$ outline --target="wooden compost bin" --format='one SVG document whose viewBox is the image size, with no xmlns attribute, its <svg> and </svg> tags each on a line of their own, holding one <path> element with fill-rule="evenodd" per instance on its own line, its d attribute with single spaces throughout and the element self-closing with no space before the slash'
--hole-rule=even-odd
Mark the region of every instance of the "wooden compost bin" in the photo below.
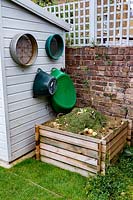
<svg viewBox="0 0 133 200">
<path fill-rule="evenodd" d="M 76 172 L 84 176 L 87 176 L 99 173 L 105 174 L 107 164 L 114 160 L 117 156 L 123 149 L 127 141 L 127 138 L 130 139 L 131 131 L 131 124 L 129 121 L 125 121 L 118 130 L 114 132 L 101 139 L 97 139 L 92 137 L 81 135 L 76 134 L 69 132 L 64 131 L 42 125 L 37 125 L 35 129 L 36 133 L 36 158 L 44 162 L 52 164 L 61 168 Z"/>
</svg>

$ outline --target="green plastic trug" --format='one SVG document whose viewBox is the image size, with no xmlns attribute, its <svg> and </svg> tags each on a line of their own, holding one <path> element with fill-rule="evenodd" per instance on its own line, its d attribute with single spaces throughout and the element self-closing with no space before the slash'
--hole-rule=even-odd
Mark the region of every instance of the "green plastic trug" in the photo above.
<svg viewBox="0 0 133 200">
<path fill-rule="evenodd" d="M 64 48 L 64 43 L 62 37 L 58 34 L 54 34 L 56 35 L 52 35 L 49 37 L 48 38 L 45 45 L 46 52 L 49 57 L 55 60 L 57 60 L 62 56 Z"/>
<path fill-rule="evenodd" d="M 57 69 L 53 69 L 51 72 L 51 75 L 55 77 L 57 80 L 57 89 L 55 93 L 51 98 L 51 101 L 53 109 L 58 113 L 66 113 L 70 111 L 74 106 L 76 102 L 76 93 L 74 85 L 71 79 L 68 74 L 64 73 Z"/>
<path fill-rule="evenodd" d="M 56 84 L 57 86 L 56 78 L 55 78 L 42 70 L 39 68 L 37 71 L 37 73 L 34 80 L 33 87 L 33 97 L 44 96 L 49 96 L 54 94 L 56 90 Z"/>
</svg>

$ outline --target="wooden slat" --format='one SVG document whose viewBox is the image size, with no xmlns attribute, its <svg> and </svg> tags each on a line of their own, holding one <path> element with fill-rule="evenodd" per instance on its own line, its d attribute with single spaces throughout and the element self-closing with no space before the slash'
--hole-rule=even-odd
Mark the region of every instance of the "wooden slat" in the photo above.
<svg viewBox="0 0 133 200">
<path fill-rule="evenodd" d="M 91 137 L 83 135 L 81 135 L 70 132 L 65 131 L 54 128 L 50 128 L 50 127 L 44 125 L 40 125 L 40 129 L 50 131 L 51 133 L 51 131 L 55 133 L 61 133 L 63 135 L 70 136 L 76 138 L 82 139 L 90 142 L 97 143 L 101 143 L 101 140 L 96 138 Z"/>
<path fill-rule="evenodd" d="M 40 134 L 41 136 L 45 136 L 49 138 L 50 138 L 54 139 L 53 138 L 59 141 L 62 141 L 67 143 L 72 144 L 83 147 L 90 149 L 97 150 L 98 152 L 98 144 L 87 141 L 74 137 L 68 136 L 67 134 L 67 136 L 63 134 L 58 133 L 60 134 L 54 132 L 40 129 Z"/>
<path fill-rule="evenodd" d="M 62 155 L 67 157 L 70 158 L 80 161 L 84 162 L 82 163 L 88 163 L 86 164 L 97 166 L 98 164 L 98 163 L 97 159 L 91 158 L 87 156 L 78 154 L 71 151 L 67 150 L 52 146 L 53 145 L 49 145 L 41 143 L 40 144 L 40 149 L 52 152 L 56 154 Z"/>
<path fill-rule="evenodd" d="M 40 160 L 40 143 L 39 130 L 39 126 L 37 125 L 35 125 L 35 134 L 36 148 L 35 153 L 37 161 L 38 160 Z"/>
<path fill-rule="evenodd" d="M 126 143 L 126 139 L 127 137 L 125 134 L 124 136 L 120 138 L 120 140 L 113 145 L 107 152 L 110 156 L 117 148 L 120 148 L 118 147 L 122 144 L 125 144 Z"/>
<path fill-rule="evenodd" d="M 60 141 L 45 137 L 40 137 L 40 141 L 43 143 L 55 146 L 56 147 L 60 147 L 60 148 L 68 150 L 79 154 L 88 156 L 92 158 L 98 159 L 98 152 L 94 150 L 92 150 L 85 148 L 81 147 L 71 144 L 70 144 Z"/>
<path fill-rule="evenodd" d="M 127 134 L 127 129 L 124 129 L 118 136 L 117 134 L 117 138 L 116 136 L 112 141 L 108 143 L 107 150 L 107 151 L 111 149 L 115 146 L 117 146 L 117 145 L 122 138 L 124 138 L 126 142 Z"/>
<path fill-rule="evenodd" d="M 110 159 L 111 161 L 116 154 L 117 156 L 117 152 L 118 153 L 122 150 L 125 145 L 126 144 L 122 142 L 119 146 L 117 149 L 116 147 L 116 150 L 110 155 Z"/>
<path fill-rule="evenodd" d="M 92 173 L 97 173 L 97 169 L 95 167 L 95 169 L 91 167 L 90 167 L 86 164 L 80 161 L 70 158 L 69 158 L 65 156 L 60 155 L 55 153 L 40 149 L 40 155 L 43 156 L 50 158 L 54 160 L 60 161 L 60 162 L 64 163 L 77 167 L 81 169 L 83 169 L 87 171 L 94 172 Z"/>
<path fill-rule="evenodd" d="M 103 138 L 102 143 L 102 144 L 106 144 L 111 140 L 123 130 L 128 126 L 128 122 L 127 121 L 125 122 L 124 123 L 120 128 L 115 131 L 114 129 L 114 132 L 111 134 L 109 134 Z"/>
<path fill-rule="evenodd" d="M 101 142 L 98 146 L 99 149 L 98 154 L 99 154 L 98 159 L 98 165 L 96 165 L 100 167 L 98 168 L 97 166 L 97 171 L 100 172 L 101 170 L 101 161 L 102 157 L 101 159 L 102 155 L 102 145 Z"/>
<path fill-rule="evenodd" d="M 101 164 L 101 172 L 104 176 L 105 175 L 106 165 L 106 163 L 102 161 Z"/>
<path fill-rule="evenodd" d="M 68 164 L 60 162 L 60 161 L 55 160 L 45 157 L 41 156 L 41 161 L 44 162 L 54 165 L 63 169 L 78 173 L 82 175 L 83 176 L 88 177 L 90 175 L 94 175 L 94 174 L 85 170 L 79 169 L 81 168 L 74 167 Z"/>
<path fill-rule="evenodd" d="M 125 134 L 127 138 L 127 131 L 128 131 L 126 127 L 123 131 L 122 131 L 117 135 L 115 135 L 117 136 L 113 138 L 115 139 L 113 139 L 109 142 L 107 143 L 109 144 L 103 144 L 103 141 L 102 144 L 102 152 L 105 153 L 113 146 L 115 146 L 115 144 L 120 140 L 121 136 L 122 138 Z"/>
<path fill-rule="evenodd" d="M 127 133 L 128 131 L 126 127 L 124 130 L 123 130 L 115 137 L 109 142 L 105 145 L 103 145 L 102 152 L 106 152 L 107 151 L 111 148 L 112 148 L 113 145 L 114 147 L 116 143 L 118 143 L 120 139 L 126 135 L 127 138 Z"/>
</svg>

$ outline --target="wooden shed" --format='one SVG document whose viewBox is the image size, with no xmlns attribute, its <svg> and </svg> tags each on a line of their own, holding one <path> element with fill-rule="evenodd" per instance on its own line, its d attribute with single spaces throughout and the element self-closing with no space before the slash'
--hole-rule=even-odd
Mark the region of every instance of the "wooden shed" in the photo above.
<svg viewBox="0 0 133 200">
<path fill-rule="evenodd" d="M 63 54 L 58 60 L 54 60 L 48 57 L 46 53 L 45 46 L 46 41 L 49 36 L 54 34 L 58 34 L 64 39 L 65 32 L 70 30 L 70 25 L 46 11 L 42 8 L 35 4 L 29 0 L 0 0 L 0 165 L 8 165 L 15 160 L 20 157 L 34 150 L 35 146 L 34 132 L 34 128 L 35 124 L 42 123 L 50 119 L 52 115 L 52 111 L 48 98 L 44 97 L 38 98 L 33 98 L 32 88 L 34 79 L 38 68 L 40 68 L 46 72 L 50 72 L 51 68 L 55 67 L 58 68 L 64 67 L 65 63 L 65 53 L 63 50 Z M 38 48 L 36 57 L 35 61 L 28 66 L 23 66 L 14 60 L 11 54 L 11 42 L 18 34 L 22 35 L 24 34 L 29 35 L 36 40 L 36 44 Z M 21 41 L 20 46 L 21 48 Z"/>
</svg>

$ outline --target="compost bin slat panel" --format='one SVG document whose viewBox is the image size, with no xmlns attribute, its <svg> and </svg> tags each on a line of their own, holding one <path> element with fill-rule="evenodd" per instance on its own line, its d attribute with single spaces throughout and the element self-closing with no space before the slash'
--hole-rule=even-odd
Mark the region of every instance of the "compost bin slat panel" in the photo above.
<svg viewBox="0 0 133 200">
<path fill-rule="evenodd" d="M 73 137 L 67 136 L 63 134 L 63 135 L 53 132 L 52 132 L 45 130 L 41 130 L 40 128 L 40 134 L 41 136 L 45 136 L 49 138 L 50 138 L 54 139 L 53 138 L 58 140 L 61 141 L 72 144 L 76 145 L 90 149 L 97 150 L 98 152 L 98 144 L 87 141 Z"/>
<path fill-rule="evenodd" d="M 97 166 L 98 162 L 97 159 L 94 159 L 87 156 L 78 154 L 68 150 L 64 149 L 63 149 L 49 145 L 41 143 L 40 144 L 40 149 L 41 149 L 52 152 L 58 154 L 71 158 L 75 159 L 76 160 L 82 161 L 84 163 L 88 163 L 86 164 Z"/>
<path fill-rule="evenodd" d="M 107 151 L 111 149 L 118 144 L 122 137 L 123 138 L 127 137 L 128 130 L 126 127 L 123 131 L 122 129 L 122 132 L 119 134 L 107 144 Z"/>
<path fill-rule="evenodd" d="M 114 138 L 112 140 L 108 141 L 108 142 L 105 146 L 105 144 L 102 145 L 102 152 L 106 152 L 107 151 L 114 146 L 116 146 L 120 139 L 121 138 L 125 136 L 125 134 L 127 138 L 128 127 L 127 127 L 120 132 L 120 133 L 115 136 L 115 135 L 114 133 Z M 103 143 L 105 142 L 101 142 Z"/>
<path fill-rule="evenodd" d="M 123 130 L 128 126 L 128 122 L 123 122 L 125 123 L 120 126 L 122 127 L 119 127 L 119 129 L 115 131 L 115 129 L 113 133 L 114 134 L 108 134 L 105 138 L 104 136 L 105 141 L 104 139 L 102 143 L 105 144 L 106 144 L 110 141 L 120 133 L 123 131 L 121 130 Z"/>
<path fill-rule="evenodd" d="M 102 150 L 102 160 L 105 161 L 106 157 L 106 155 L 109 160 L 110 161 L 113 157 L 113 156 L 119 152 L 119 149 L 117 153 L 117 150 L 121 145 L 121 144 L 125 145 L 126 143 L 127 136 L 127 132 L 125 132 L 125 134 L 120 137 L 118 141 L 115 142 L 115 140 L 114 140 L 114 144 L 110 146 L 111 147 L 107 149 L 105 145 L 104 149 L 104 153 Z M 120 150 L 121 152 L 121 147 Z"/>
<path fill-rule="evenodd" d="M 122 143 L 125 144 L 126 143 L 127 135 L 124 135 L 124 136 L 120 138 L 118 142 L 114 143 L 116 144 L 112 146 L 108 151 L 109 155 L 111 155 L 118 147 L 119 149 L 119 147 Z"/>
<path fill-rule="evenodd" d="M 40 149 L 40 151 L 41 155 L 52 159 L 55 160 L 71 165 L 85 170 L 88 171 L 95 173 L 97 172 L 97 168 L 91 167 L 89 165 L 77 160 L 70 158 L 69 158 L 65 156 L 60 155 L 55 153 Z"/>
<path fill-rule="evenodd" d="M 43 143 L 55 146 L 56 147 L 60 147 L 60 148 L 68 150 L 82 155 L 87 155 L 85 156 L 91 157 L 97 159 L 98 159 L 98 152 L 96 151 L 81 147 L 78 147 L 80 146 L 70 144 L 56 140 L 50 138 L 44 137 L 40 137 L 40 142 Z"/>
<path fill-rule="evenodd" d="M 83 176 L 89 177 L 87 176 L 90 175 L 95 175 L 91 172 L 87 172 L 89 171 L 83 170 L 81 169 L 70 165 L 65 163 L 63 163 L 59 161 L 55 160 L 45 157 L 41 156 L 41 161 L 54 165 L 63 169 L 64 169 L 74 172 L 81 174 Z"/>
<path fill-rule="evenodd" d="M 88 141 L 94 143 L 98 143 L 96 144 L 101 143 L 101 140 L 99 139 L 94 138 L 87 136 L 87 137 L 83 135 L 75 134 L 74 134 L 70 132 L 60 130 L 55 128 L 51 128 L 47 126 L 43 125 L 41 126 L 40 124 L 40 129 L 50 131 L 51 133 L 51 131 L 55 133 L 59 133 L 63 135 L 70 136 L 74 138 L 77 138 L 82 139 L 86 141 Z"/>
<path fill-rule="evenodd" d="M 110 160 L 112 160 L 114 156 L 118 154 L 120 151 L 121 153 L 121 151 L 125 145 L 126 143 L 126 136 L 121 143 L 119 145 L 111 154 L 109 157 Z"/>
<path fill-rule="evenodd" d="M 108 135 L 103 139 L 99 140 L 99 139 L 95 140 L 95 138 L 91 138 L 87 136 L 83 136 L 72 133 L 71 133 L 42 125 L 37 126 L 38 128 L 36 134 L 36 135 L 40 135 L 38 138 L 36 148 L 37 150 L 36 154 L 37 155 L 39 160 L 39 154 L 42 161 L 49 162 L 56 165 L 57 166 L 64 168 L 63 166 L 64 163 L 68 165 L 66 166 L 65 164 L 65 169 L 71 170 L 67 166 L 74 166 L 76 170 L 78 168 L 95 173 L 101 172 L 99 173 L 105 174 L 107 163 L 113 162 L 117 159 L 118 155 L 122 150 L 126 142 L 127 137 L 128 133 L 128 124 L 127 122 L 121 126 L 117 131 L 113 132 Z M 106 138 L 107 140 L 109 142 L 106 142 Z M 40 145 L 39 147 L 39 143 L 40 141 Z M 98 143 L 95 142 L 98 141 Z"/>
</svg>

